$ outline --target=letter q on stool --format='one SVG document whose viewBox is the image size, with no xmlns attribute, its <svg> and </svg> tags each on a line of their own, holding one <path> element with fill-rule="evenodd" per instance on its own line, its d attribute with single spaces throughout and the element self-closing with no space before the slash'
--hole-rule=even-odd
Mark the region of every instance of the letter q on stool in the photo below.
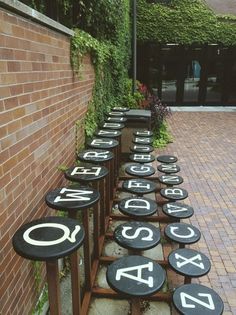
<svg viewBox="0 0 236 315">
<path fill-rule="evenodd" d="M 59 284 L 58 259 L 62 258 L 70 255 L 71 267 L 73 315 L 77 315 L 81 314 L 79 267 L 79 262 L 77 250 L 82 244 L 84 239 L 84 230 L 82 226 L 80 226 L 76 220 L 68 218 L 56 217 L 46 217 L 27 223 L 19 228 L 14 235 L 12 241 L 14 250 L 21 256 L 28 259 L 36 261 L 46 261 L 46 267 L 49 297 L 50 315 L 61 315 L 60 289 Z"/>
<path fill-rule="evenodd" d="M 154 294 L 160 290 L 164 283 L 166 277 L 166 273 L 160 265 L 152 260 L 146 257 L 136 255 L 132 255 L 123 257 L 115 261 L 108 266 L 106 275 L 107 281 L 111 288 L 115 291 L 122 295 L 131 297 L 132 301 L 132 308 L 131 315 L 141 315 L 140 304 L 140 299 Z"/>
</svg>

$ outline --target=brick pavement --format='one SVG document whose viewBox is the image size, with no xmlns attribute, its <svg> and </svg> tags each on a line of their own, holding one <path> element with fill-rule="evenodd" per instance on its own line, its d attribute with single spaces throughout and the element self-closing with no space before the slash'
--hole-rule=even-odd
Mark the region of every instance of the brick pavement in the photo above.
<svg viewBox="0 0 236 315">
<path fill-rule="evenodd" d="M 200 229 L 202 233 L 201 240 L 196 244 L 191 246 L 191 248 L 199 249 L 209 257 L 212 263 L 212 268 L 208 275 L 193 281 L 201 283 L 212 288 L 219 293 L 223 300 L 225 305 L 224 315 L 236 315 L 236 113 L 216 112 L 174 112 L 172 116 L 169 120 L 169 124 L 171 132 L 174 137 L 174 142 L 168 145 L 166 149 L 157 149 L 158 154 L 167 153 L 176 155 L 179 159 L 178 163 L 181 168 L 180 175 L 184 177 L 184 182 L 181 186 L 189 191 L 189 197 L 184 201 L 195 208 L 195 215 L 188 221 Z"/>
</svg>

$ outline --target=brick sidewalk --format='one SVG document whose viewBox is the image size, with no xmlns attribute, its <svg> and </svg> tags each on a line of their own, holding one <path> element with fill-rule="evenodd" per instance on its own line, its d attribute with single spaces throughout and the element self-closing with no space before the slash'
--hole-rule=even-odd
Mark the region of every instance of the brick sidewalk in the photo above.
<svg viewBox="0 0 236 315">
<path fill-rule="evenodd" d="M 191 246 L 191 248 L 199 249 L 209 257 L 212 263 L 212 267 L 210 273 L 196 281 L 212 288 L 219 293 L 223 300 L 225 305 L 224 315 L 236 315 L 236 113 L 214 112 L 174 112 L 172 116 L 169 120 L 169 124 L 171 132 L 174 137 L 174 142 L 168 145 L 167 148 L 157 150 L 158 154 L 169 153 L 177 156 L 184 182 L 181 186 L 189 191 L 189 197 L 185 202 L 193 206 L 195 210 L 195 214 L 189 221 L 200 229 L 202 233 L 201 240 L 196 244 Z"/>
</svg>

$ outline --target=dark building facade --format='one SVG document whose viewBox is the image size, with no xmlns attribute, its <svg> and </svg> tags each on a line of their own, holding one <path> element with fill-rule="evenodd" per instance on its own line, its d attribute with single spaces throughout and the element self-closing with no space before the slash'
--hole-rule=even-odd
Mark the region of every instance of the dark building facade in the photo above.
<svg viewBox="0 0 236 315">
<path fill-rule="evenodd" d="M 216 45 L 190 46 L 184 46 L 171 44 L 163 45 L 159 45 L 155 43 L 146 43 L 142 45 L 138 45 L 137 74 L 137 79 L 146 84 L 151 89 L 157 92 L 159 97 L 165 102 L 170 105 L 236 105 L 236 47 L 224 47 Z"/>
</svg>

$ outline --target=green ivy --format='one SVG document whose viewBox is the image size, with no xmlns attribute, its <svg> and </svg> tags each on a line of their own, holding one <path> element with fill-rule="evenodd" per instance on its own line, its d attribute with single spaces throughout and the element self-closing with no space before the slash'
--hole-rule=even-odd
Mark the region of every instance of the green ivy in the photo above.
<svg viewBox="0 0 236 315">
<path fill-rule="evenodd" d="M 215 14 L 206 4 L 203 0 L 171 0 L 168 6 L 160 3 L 149 3 L 145 0 L 138 0 L 137 9 L 138 7 L 137 20 L 137 29 L 138 39 L 140 42 L 153 41 L 160 43 L 174 43 L 188 45 L 196 44 L 215 43 L 222 44 L 227 46 L 236 44 L 236 26 L 235 19 L 230 15 L 224 16 Z"/>
<path fill-rule="evenodd" d="M 91 137 L 96 129 L 104 120 L 104 114 L 117 105 L 122 106 L 126 101 L 125 97 L 126 91 L 126 81 L 128 77 L 129 62 L 130 56 L 130 19 L 129 15 L 130 11 L 129 0 L 120 0 L 115 2 L 110 0 L 105 0 L 97 1 L 80 1 L 80 6 L 83 10 L 79 12 L 83 12 L 79 26 L 84 29 L 75 29 L 75 35 L 72 39 L 71 46 L 71 57 L 73 66 L 78 75 L 80 74 L 84 55 L 90 53 L 95 70 L 95 81 L 92 100 L 89 105 L 84 124 L 86 136 Z"/>
</svg>

